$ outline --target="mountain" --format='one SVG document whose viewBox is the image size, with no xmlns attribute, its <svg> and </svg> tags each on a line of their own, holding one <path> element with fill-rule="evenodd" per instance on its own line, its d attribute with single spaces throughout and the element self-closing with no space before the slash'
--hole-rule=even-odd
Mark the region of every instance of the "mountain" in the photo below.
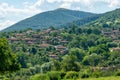
<svg viewBox="0 0 120 80">
<path fill-rule="evenodd" d="M 28 28 L 37 29 L 41 29 L 51 27 L 49 26 L 60 27 L 62 25 L 69 23 L 72 23 L 74 21 L 80 20 L 88 17 L 96 15 L 96 14 L 91 13 L 87 12 L 78 11 L 72 10 L 61 8 L 51 11 L 44 12 L 31 17 L 21 21 L 5 29 L 4 31 L 8 31 L 19 30 L 23 30 Z"/>
<path fill-rule="evenodd" d="M 83 26 L 94 21 L 98 19 L 103 15 L 101 14 L 96 14 L 96 15 L 88 17 L 74 21 L 71 23 L 64 24 L 63 26 L 69 26 L 73 24 L 77 25 L 78 26 Z"/>
<path fill-rule="evenodd" d="M 87 23 L 87 26 L 97 27 L 101 27 L 105 28 L 108 27 L 106 28 L 117 27 L 115 28 L 120 27 L 120 9 L 117 9 L 103 14 L 102 15 L 102 16 L 92 22 L 91 21 L 88 25 Z"/>
</svg>

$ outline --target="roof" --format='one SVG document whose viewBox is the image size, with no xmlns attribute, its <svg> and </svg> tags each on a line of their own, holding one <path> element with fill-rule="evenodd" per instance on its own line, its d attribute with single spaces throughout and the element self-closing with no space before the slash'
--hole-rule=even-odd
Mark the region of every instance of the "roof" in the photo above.
<svg viewBox="0 0 120 80">
<path fill-rule="evenodd" d="M 110 51 L 119 51 L 120 53 L 120 48 L 118 47 L 119 48 L 114 48 Z"/>
<path fill-rule="evenodd" d="M 61 45 L 60 45 L 55 47 L 58 49 L 65 49 L 67 48 Z"/>
<path fill-rule="evenodd" d="M 51 45 L 47 44 L 43 44 L 45 43 L 41 44 L 40 43 L 40 47 L 49 47 Z"/>
<path fill-rule="evenodd" d="M 9 38 L 9 40 L 16 41 L 20 40 L 14 37 L 10 37 L 12 38 Z"/>
</svg>

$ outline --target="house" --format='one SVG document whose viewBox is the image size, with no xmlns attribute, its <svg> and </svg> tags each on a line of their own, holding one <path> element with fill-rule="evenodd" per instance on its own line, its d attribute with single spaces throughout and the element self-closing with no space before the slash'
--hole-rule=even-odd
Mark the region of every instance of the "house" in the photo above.
<svg viewBox="0 0 120 80">
<path fill-rule="evenodd" d="M 63 45 L 69 44 L 67 43 L 70 41 L 60 41 L 60 44 Z"/>
<path fill-rule="evenodd" d="M 16 34 L 16 37 L 23 37 L 25 35 L 23 34 Z"/>
<path fill-rule="evenodd" d="M 34 38 L 24 38 L 25 43 L 26 42 L 33 41 L 37 40 Z"/>
<path fill-rule="evenodd" d="M 104 32 L 102 33 L 106 36 L 111 36 L 113 34 L 110 32 Z"/>
<path fill-rule="evenodd" d="M 53 30 L 52 29 L 49 29 L 45 30 L 45 33 L 49 33 Z"/>
<path fill-rule="evenodd" d="M 40 44 L 39 47 L 42 48 L 47 48 L 51 45 L 49 44 L 48 44 L 42 43 L 44 44 Z"/>
<path fill-rule="evenodd" d="M 29 42 L 25 42 L 30 45 L 34 45 L 34 42 L 30 41 L 27 41 Z"/>
<path fill-rule="evenodd" d="M 22 50 L 22 47 L 16 47 L 16 51 L 18 51 Z"/>
<path fill-rule="evenodd" d="M 18 38 L 12 37 L 10 38 L 9 39 L 9 40 L 12 44 L 13 42 L 16 43 L 20 40 Z"/>
<path fill-rule="evenodd" d="M 120 52 L 120 48 L 118 47 L 116 48 L 114 48 L 110 51 L 113 52 L 115 51 Z"/>
<path fill-rule="evenodd" d="M 115 42 L 119 43 L 120 41 L 120 40 L 115 40 L 112 42 Z"/>
<path fill-rule="evenodd" d="M 92 69 L 90 70 L 94 71 L 98 70 L 107 71 L 111 68 L 109 67 L 92 67 Z"/>
<path fill-rule="evenodd" d="M 49 33 L 59 33 L 61 31 L 57 30 L 53 30 Z"/>
<path fill-rule="evenodd" d="M 35 31 L 31 30 L 29 30 L 25 33 L 30 34 L 34 32 Z"/>
<path fill-rule="evenodd" d="M 67 54 L 68 52 L 68 48 L 67 48 L 64 50 L 60 51 L 60 54 L 63 55 Z"/>
<path fill-rule="evenodd" d="M 58 55 L 54 54 L 50 54 L 49 57 L 55 59 L 59 59 Z"/>
<path fill-rule="evenodd" d="M 38 34 L 33 34 L 33 38 L 40 38 L 40 35 Z"/>
<path fill-rule="evenodd" d="M 40 33 L 43 34 L 48 34 L 53 30 L 49 29 L 46 29 L 48 30 L 44 30 Z"/>
<path fill-rule="evenodd" d="M 113 30 L 113 34 L 115 35 L 119 35 L 120 33 L 120 31 L 118 30 Z"/>
<path fill-rule="evenodd" d="M 117 36 L 113 35 L 111 35 L 111 37 L 113 40 L 117 40 L 119 38 Z"/>
<path fill-rule="evenodd" d="M 58 39 L 60 41 L 64 38 L 61 36 L 57 36 L 56 39 Z"/>
<path fill-rule="evenodd" d="M 55 46 L 55 47 L 57 51 L 61 51 L 66 49 L 67 48 L 61 45 L 57 45 L 59 46 Z"/>
</svg>

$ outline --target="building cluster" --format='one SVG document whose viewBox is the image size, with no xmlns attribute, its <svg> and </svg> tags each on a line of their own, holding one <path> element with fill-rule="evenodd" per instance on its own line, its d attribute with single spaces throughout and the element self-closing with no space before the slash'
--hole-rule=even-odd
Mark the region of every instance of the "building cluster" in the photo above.
<svg viewBox="0 0 120 80">
<path fill-rule="evenodd" d="M 32 46 L 37 46 L 37 50 L 46 49 L 50 47 L 53 47 L 55 49 L 56 53 L 59 53 L 59 55 L 64 55 L 68 52 L 68 48 L 67 47 L 68 41 L 66 40 L 61 36 L 60 35 L 61 30 L 57 30 L 47 29 L 48 30 L 38 31 L 38 32 L 33 30 L 29 30 L 19 33 L 21 32 L 17 33 L 17 31 L 15 34 L 15 32 L 10 35 L 8 39 L 9 39 L 10 44 L 15 44 L 17 45 L 16 50 L 18 50 L 22 49 L 23 45 L 28 46 L 30 46 L 26 48 L 28 48 Z M 48 56 L 55 59 L 58 59 L 58 54 L 56 54 L 52 52 L 48 52 L 49 54 Z M 27 49 L 28 51 L 30 50 L 28 49 Z"/>
</svg>

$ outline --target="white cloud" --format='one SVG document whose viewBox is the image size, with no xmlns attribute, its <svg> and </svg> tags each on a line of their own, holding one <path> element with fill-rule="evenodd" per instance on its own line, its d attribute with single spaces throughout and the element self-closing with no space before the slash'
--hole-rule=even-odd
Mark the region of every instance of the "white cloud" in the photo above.
<svg viewBox="0 0 120 80">
<path fill-rule="evenodd" d="M 20 20 L 23 19 L 24 19 L 31 16 L 36 14 L 42 12 L 40 8 L 37 7 L 40 7 L 44 0 L 38 0 L 38 1 L 30 5 L 29 2 L 24 3 L 24 4 L 23 8 L 15 8 L 15 6 L 11 5 L 10 5 L 7 3 L 1 3 L 0 6 L 0 18 L 4 19 L 3 18 L 6 20 L 1 20 L 0 23 L 0 30 L 1 30 L 9 26 L 14 23 L 15 23 Z M 21 18 L 17 20 L 15 20 L 15 19 L 16 18 Z M 14 21 L 13 20 L 14 18 Z"/>
<path fill-rule="evenodd" d="M 0 30 L 2 30 L 8 27 L 9 26 L 14 24 L 16 22 L 8 20 L 7 21 L 1 22 L 0 23 Z"/>
<path fill-rule="evenodd" d="M 118 0 L 111 0 L 110 5 L 109 3 L 109 7 L 116 7 L 120 6 L 120 1 Z"/>
<path fill-rule="evenodd" d="M 62 1 L 60 0 L 45 0 L 49 3 L 60 2 Z"/>
<path fill-rule="evenodd" d="M 82 0 L 61 0 L 64 2 L 70 2 L 71 3 L 76 2 L 80 2 Z"/>
<path fill-rule="evenodd" d="M 71 4 L 69 3 L 62 3 L 64 4 L 60 5 L 61 8 L 65 8 L 70 9 L 71 8 Z"/>
<path fill-rule="evenodd" d="M 4 3 L 0 4 L 0 15 L 9 15 L 10 13 L 19 14 L 29 14 L 27 13 L 31 14 L 41 12 L 41 10 L 36 8 L 37 5 L 40 5 L 40 3 L 37 3 L 33 6 L 21 8 L 16 8 L 13 6 L 7 4 L 7 3 Z"/>
<path fill-rule="evenodd" d="M 55 2 L 62 3 L 70 3 L 79 2 L 83 0 L 45 0 L 49 3 L 53 3 Z"/>
</svg>

